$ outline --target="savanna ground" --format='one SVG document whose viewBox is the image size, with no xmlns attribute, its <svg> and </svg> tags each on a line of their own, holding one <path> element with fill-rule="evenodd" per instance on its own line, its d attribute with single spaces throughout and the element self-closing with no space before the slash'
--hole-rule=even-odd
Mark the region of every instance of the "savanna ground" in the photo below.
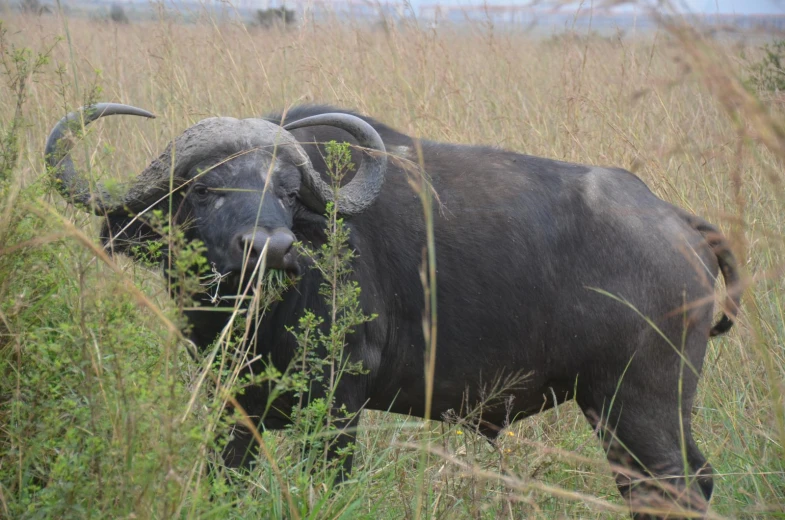
<svg viewBox="0 0 785 520">
<path fill-rule="evenodd" d="M 0 518 L 418 518 L 627 517 L 600 445 L 575 404 L 568 403 L 505 429 L 497 450 L 467 428 L 371 411 L 361 418 L 355 469 L 349 482 L 333 490 L 331 478 L 302 469 L 303 444 L 294 433 L 263 433 L 265 451 L 256 472 L 225 477 L 212 447 L 221 401 L 205 389 L 206 365 L 192 360 L 174 330 L 182 322 L 159 269 L 104 255 L 97 241 L 100 219 L 64 203 L 48 183 L 41 152 L 49 129 L 66 112 L 94 100 L 130 103 L 157 113 L 158 119 L 110 118 L 100 121 L 74 153 L 76 161 L 101 179 L 128 180 L 184 128 L 210 115 L 256 116 L 303 102 L 324 102 L 358 110 L 414 135 L 445 141 L 484 144 L 570 161 L 624 167 L 635 172 L 661 197 L 717 223 L 730 238 L 749 281 L 741 320 L 728 335 L 710 342 L 693 418 L 695 437 L 716 471 L 711 515 L 752 518 L 785 517 L 785 175 L 785 121 L 779 95 L 763 88 L 759 71 L 749 66 L 763 58 L 760 41 L 707 39 L 671 26 L 637 36 L 586 37 L 579 32 L 551 39 L 480 23 L 458 29 L 368 28 L 358 24 L 324 24 L 286 31 L 249 29 L 238 23 L 218 23 L 206 17 L 196 24 L 181 24 L 175 15 L 152 22 L 118 25 L 80 19 L 3 14 L 1 116 L 4 137 L 0 196 Z"/>
</svg>

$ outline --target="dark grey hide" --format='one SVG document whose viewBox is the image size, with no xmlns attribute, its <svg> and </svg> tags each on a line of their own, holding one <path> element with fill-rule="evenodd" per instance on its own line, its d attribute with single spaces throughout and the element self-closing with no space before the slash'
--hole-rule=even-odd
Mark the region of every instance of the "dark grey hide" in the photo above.
<svg viewBox="0 0 785 520">
<path fill-rule="evenodd" d="M 424 166 L 438 197 L 434 218 L 437 259 L 438 337 L 432 419 L 439 419 L 475 404 L 495 381 L 524 374 L 529 377 L 504 393 L 507 398 L 485 405 L 481 416 L 472 419 L 481 433 L 493 439 L 503 426 L 574 398 L 600 436 L 614 465 L 620 489 L 632 504 L 650 504 L 652 484 L 633 485 L 635 473 L 664 479 L 676 488 L 691 484 L 680 505 L 703 511 L 712 492 L 711 468 L 691 437 L 691 410 L 709 336 L 725 332 L 732 323 L 726 316 L 712 328 L 714 283 L 720 266 L 731 290 L 739 285 L 735 263 L 724 238 L 710 224 L 656 197 L 639 178 L 625 170 L 578 165 L 484 147 L 420 141 Z M 424 300 L 420 272 L 426 238 L 422 206 L 398 161 L 390 159 L 380 196 L 363 212 L 347 219 L 357 256 L 353 276 L 360 283 L 362 310 L 379 315 L 350 336 L 346 353 L 370 371 L 367 375 L 344 378 L 338 391 L 338 401 L 350 410 L 377 409 L 423 417 L 425 400 L 423 316 Z M 209 260 L 222 272 L 237 270 L 242 262 L 242 242 L 256 230 L 288 236 L 314 245 L 324 241 L 325 217 L 298 199 L 299 176 L 293 167 L 282 162 L 256 222 L 264 176 L 259 176 L 259 164 L 268 164 L 251 154 L 218 167 L 200 182 L 207 186 L 249 189 L 218 194 L 193 187 L 177 196 L 181 215 L 195 219 L 189 233 L 207 244 Z M 299 259 L 285 250 L 273 264 L 301 275 L 298 286 L 268 313 L 258 331 L 257 354 L 285 369 L 296 346 L 286 327 L 295 326 L 304 309 L 327 312 L 317 292 L 320 278 Z M 211 344 L 225 324 L 225 313 L 190 311 L 194 340 L 201 348 Z M 380 133 L 389 154 L 417 162 L 416 144 L 409 137 L 371 119 L 363 117 Z M 354 140 L 338 128 L 319 126 L 291 132 L 302 143 Z M 248 460 L 246 451 L 255 449 L 250 436 L 240 433 L 227 451 L 226 462 L 233 466 Z M 237 399 L 252 416 L 259 417 L 266 403 L 266 388 L 254 388 Z M 265 418 L 258 417 L 263 428 L 284 426 L 292 404 L 284 400 Z M 287 122 L 336 110 L 329 107 L 307 106 L 288 111 Z M 317 172 L 324 172 L 323 149 L 303 144 Z M 115 236 L 114 246 L 146 236 L 143 226 L 136 226 L 123 236 Z M 128 223 L 126 217 L 112 217 L 108 237 Z M 686 442 L 688 469 L 682 463 L 681 438 Z M 737 290 L 728 306 L 734 309 L 739 297 Z"/>
</svg>

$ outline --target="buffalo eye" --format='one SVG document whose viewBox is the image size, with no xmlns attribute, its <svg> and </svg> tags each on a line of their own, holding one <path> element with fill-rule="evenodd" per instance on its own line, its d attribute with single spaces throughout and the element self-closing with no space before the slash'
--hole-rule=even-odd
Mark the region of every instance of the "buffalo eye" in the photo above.
<svg viewBox="0 0 785 520">
<path fill-rule="evenodd" d="M 207 197 L 210 193 L 210 189 L 206 185 L 202 184 L 195 184 L 192 189 L 192 193 L 196 195 L 197 197 L 202 199 Z"/>
</svg>

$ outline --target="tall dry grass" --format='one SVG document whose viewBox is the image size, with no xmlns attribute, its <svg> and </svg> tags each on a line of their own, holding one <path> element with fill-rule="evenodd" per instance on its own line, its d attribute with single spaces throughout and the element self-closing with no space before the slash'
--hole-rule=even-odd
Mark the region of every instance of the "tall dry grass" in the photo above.
<svg viewBox="0 0 785 520">
<path fill-rule="evenodd" d="M 785 516 L 785 243 L 785 194 L 782 171 L 785 148 L 781 111 L 774 101 L 764 105 L 738 81 L 745 74 L 741 50 L 754 57 L 756 49 L 736 40 L 715 41 L 673 25 L 633 37 L 538 37 L 485 24 L 432 30 L 404 26 L 375 31 L 357 24 L 308 25 L 297 31 L 260 31 L 203 17 L 198 24 L 181 24 L 176 16 L 126 26 L 53 16 L 7 16 L 8 42 L 43 52 L 53 46 L 51 65 L 29 85 L 19 166 L 10 189 L 16 207 L 26 211 L 15 219 L 35 218 L 17 237 L 0 244 L 0 256 L 24 241 L 43 236 L 60 240 L 46 245 L 30 241 L 26 255 L 48 247 L 36 260 L 8 261 L 0 267 L 4 376 L 21 396 L 28 385 L 45 397 L 53 380 L 22 381 L 24 354 L 43 356 L 25 327 L 63 328 L 78 338 L 91 333 L 63 311 L 42 325 L 33 320 L 48 306 L 68 305 L 93 318 L 125 289 L 120 279 L 131 279 L 152 303 L 170 313 L 171 306 L 158 273 L 119 259 L 121 276 L 95 262 L 95 252 L 73 238 L 96 237 L 97 220 L 63 204 L 54 193 L 35 190 L 46 183 L 42 157 L 44 140 L 53 123 L 68 111 L 93 100 L 124 102 L 145 108 L 159 115 L 154 122 L 112 117 L 100 123 L 74 157 L 98 176 L 122 181 L 131 178 L 177 134 L 199 119 L 213 115 L 256 116 L 300 103 L 328 103 L 357 110 L 414 135 L 444 141 L 490 145 L 569 161 L 625 167 L 640 176 L 659 196 L 707 218 L 726 230 L 752 283 L 744 302 L 744 315 L 728 337 L 711 341 L 693 418 L 696 438 L 717 472 L 712 512 L 725 517 Z M 357 479 L 325 498 L 318 483 L 277 483 L 302 498 L 295 517 L 369 516 L 374 518 L 427 517 L 625 517 L 604 457 L 577 407 L 569 404 L 514 425 L 495 450 L 460 426 L 416 422 L 384 413 L 367 413 L 361 421 Z M 133 305 L 124 305 L 128 330 L 123 336 L 101 335 L 89 346 L 118 360 L 112 371 L 88 370 L 83 399 L 94 417 L 108 412 L 117 449 L 163 455 L 148 467 L 128 463 L 128 476 L 85 470 L 85 480 L 111 474 L 120 497 L 85 499 L 77 489 L 45 495 L 58 478 L 33 485 L 24 478 L 25 458 L 37 438 L 2 425 L 4 478 L 0 492 L 0 512 L 18 511 L 23 501 L 30 516 L 59 510 L 40 496 L 63 506 L 66 517 L 78 511 L 151 517 L 272 517 L 287 509 L 267 470 L 256 480 L 242 481 L 247 497 L 213 489 L 210 501 L 199 476 L 209 440 L 198 434 L 198 413 L 185 425 L 173 422 L 185 410 L 197 370 L 175 350 L 163 361 L 158 347 L 179 348 L 156 316 Z M 427 429 L 436 439 L 422 481 L 415 479 L 419 458 L 415 448 Z M 264 436 L 279 465 L 293 464 L 285 435 Z M 147 413 L 171 423 L 159 432 L 129 435 L 125 429 L 144 422 Z M 5 124 L 12 117 L 15 100 L 8 88 L 0 91 L 0 117 Z M 19 411 L 0 414 L 7 422 L 34 414 L 39 403 L 30 398 Z M 143 471 L 161 476 L 161 492 L 145 488 Z M 25 265 L 34 265 L 47 280 L 46 290 L 33 283 Z M 139 371 L 162 375 L 164 385 L 140 377 Z M 166 396 L 152 396 L 139 389 L 171 389 Z M 14 292 L 20 279 L 32 285 L 28 292 Z M 56 335 L 45 353 L 58 358 Z M 108 398 L 105 387 L 116 387 L 119 398 Z M 68 481 L 68 467 L 52 473 Z M 108 318 L 96 326 L 117 327 Z M 57 284 L 71 287 L 63 296 Z"/>
</svg>

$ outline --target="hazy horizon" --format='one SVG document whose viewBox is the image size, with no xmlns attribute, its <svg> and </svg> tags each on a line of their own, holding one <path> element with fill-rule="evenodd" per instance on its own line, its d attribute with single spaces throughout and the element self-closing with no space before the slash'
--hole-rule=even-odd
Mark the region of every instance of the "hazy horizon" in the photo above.
<svg viewBox="0 0 785 520">
<path fill-rule="evenodd" d="M 689 12 L 705 14 L 785 14 L 785 1 L 781 0 L 682 0 L 672 2 L 675 6 L 680 7 Z M 561 10 L 568 12 L 573 12 L 578 9 L 589 11 L 592 7 L 591 1 L 567 3 L 549 2 L 526 0 L 487 0 L 483 1 L 469 0 L 410 0 L 414 8 L 425 5 L 460 6 L 501 5 L 511 5 L 530 6 L 534 8 L 543 8 L 547 6 L 559 5 Z M 638 10 L 642 11 L 647 10 L 645 1 L 638 4 L 632 4 L 615 6 L 613 10 L 620 13 Z M 595 1 L 593 5 L 596 10 L 602 9 L 605 2 Z"/>
</svg>

